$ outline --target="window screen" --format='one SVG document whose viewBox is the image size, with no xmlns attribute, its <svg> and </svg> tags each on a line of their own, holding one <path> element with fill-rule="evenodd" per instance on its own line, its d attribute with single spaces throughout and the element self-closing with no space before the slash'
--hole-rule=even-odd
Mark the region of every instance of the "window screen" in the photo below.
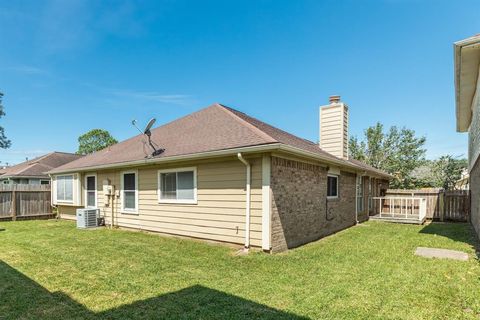
<svg viewBox="0 0 480 320">
<path fill-rule="evenodd" d="M 73 201 L 73 177 L 72 175 L 69 175 L 65 176 L 57 176 L 56 181 L 57 191 L 56 189 L 57 200 L 60 201 Z"/>
<path fill-rule="evenodd" d="M 88 176 L 86 179 L 86 195 L 87 207 L 96 207 L 96 180 L 95 176 Z"/>
<path fill-rule="evenodd" d="M 124 174 L 123 175 L 123 209 L 128 210 L 136 210 L 137 206 L 136 201 L 136 174 L 134 173 L 126 173 Z"/>
<path fill-rule="evenodd" d="M 160 200 L 195 200 L 195 183 L 194 170 L 188 171 L 168 172 L 160 173 Z"/>
<path fill-rule="evenodd" d="M 327 179 L 327 196 L 330 197 L 338 197 L 338 177 L 336 176 L 328 176 Z"/>
</svg>

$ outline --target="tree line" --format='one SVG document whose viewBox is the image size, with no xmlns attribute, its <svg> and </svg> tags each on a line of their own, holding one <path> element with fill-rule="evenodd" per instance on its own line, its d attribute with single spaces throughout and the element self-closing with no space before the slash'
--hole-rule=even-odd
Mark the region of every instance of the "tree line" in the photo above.
<svg viewBox="0 0 480 320">
<path fill-rule="evenodd" d="M 426 138 L 422 136 L 417 136 L 414 130 L 393 126 L 386 130 L 382 124 L 378 122 L 375 125 L 365 129 L 363 139 L 359 139 L 355 136 L 350 138 L 349 143 L 349 152 L 350 156 L 367 164 L 391 174 L 393 178 L 390 182 L 390 187 L 398 189 L 410 189 L 434 187 L 448 189 L 454 189 L 457 181 L 462 177 L 462 173 L 466 170 L 468 164 L 466 159 L 452 156 L 453 155 L 444 155 L 434 160 L 428 160 L 425 158 L 426 152 L 425 146 Z"/>
</svg>

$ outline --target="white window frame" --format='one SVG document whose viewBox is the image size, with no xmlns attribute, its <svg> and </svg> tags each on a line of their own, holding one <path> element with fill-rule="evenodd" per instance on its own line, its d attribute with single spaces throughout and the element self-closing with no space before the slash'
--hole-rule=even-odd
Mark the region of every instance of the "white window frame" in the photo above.
<svg viewBox="0 0 480 320">
<path fill-rule="evenodd" d="M 197 167 L 181 167 L 183 168 L 178 168 L 166 169 L 158 170 L 157 175 L 157 189 L 158 203 L 163 204 L 175 203 L 176 204 L 198 204 L 197 197 Z M 184 172 L 188 171 L 193 171 L 193 181 L 194 195 L 194 199 L 161 199 L 161 173 Z"/>
<path fill-rule="evenodd" d="M 138 170 L 131 170 L 127 171 L 122 171 L 120 174 L 121 190 L 120 188 L 121 208 L 120 212 L 124 214 L 138 214 L 138 209 L 139 205 L 138 198 L 138 191 L 139 187 L 138 182 Z M 135 209 L 124 208 L 124 175 L 127 174 L 133 174 L 131 173 L 135 174 Z"/>
<path fill-rule="evenodd" d="M 98 193 L 97 176 L 96 174 L 88 174 L 84 176 L 85 189 L 84 193 L 85 197 L 85 207 L 88 208 L 96 209 L 98 205 L 98 201 L 97 197 Z M 94 177 L 95 179 L 95 205 L 93 206 L 88 206 L 88 191 L 87 187 L 88 187 L 87 181 L 89 177 Z"/>
<path fill-rule="evenodd" d="M 55 178 L 55 194 L 56 202 L 59 203 L 72 204 L 74 203 L 75 195 L 75 187 L 74 189 L 75 183 L 75 175 L 73 174 L 68 174 L 64 175 L 57 175 Z M 72 183 L 72 199 L 70 200 L 64 200 L 58 199 L 58 182 L 60 177 L 71 177 Z"/>
<path fill-rule="evenodd" d="M 340 178 L 339 180 L 339 175 L 331 174 L 327 174 L 327 199 L 335 199 L 339 198 L 339 184 Z M 336 196 L 328 196 L 328 189 L 329 191 L 328 184 L 328 177 L 332 177 L 337 179 L 336 190 Z"/>
</svg>

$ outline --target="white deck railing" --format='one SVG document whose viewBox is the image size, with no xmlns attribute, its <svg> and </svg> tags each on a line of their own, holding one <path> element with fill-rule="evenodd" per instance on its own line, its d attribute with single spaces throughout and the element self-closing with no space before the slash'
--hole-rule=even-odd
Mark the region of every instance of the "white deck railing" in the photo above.
<svg viewBox="0 0 480 320">
<path fill-rule="evenodd" d="M 426 199 L 417 197 L 373 197 L 373 213 L 381 218 L 404 219 L 408 219 L 422 221 L 426 218 Z"/>
</svg>

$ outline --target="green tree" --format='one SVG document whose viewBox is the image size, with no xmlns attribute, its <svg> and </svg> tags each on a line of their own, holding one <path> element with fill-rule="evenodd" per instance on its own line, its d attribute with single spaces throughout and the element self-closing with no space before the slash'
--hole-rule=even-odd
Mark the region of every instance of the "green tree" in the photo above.
<svg viewBox="0 0 480 320">
<path fill-rule="evenodd" d="M 374 167 L 385 171 L 389 173 L 394 177 L 390 183 L 390 187 L 407 189 L 416 187 L 416 182 L 412 174 L 413 170 L 422 164 L 425 159 L 425 151 L 424 146 L 426 139 L 425 137 L 417 137 L 414 130 L 408 129 L 404 127 L 400 129 L 394 125 L 385 133 L 384 128 L 380 122 L 375 125 L 368 128 L 364 132 L 364 140 L 361 141 L 355 137 L 350 138 L 349 144 L 350 156 L 366 163 Z"/>
<path fill-rule="evenodd" d="M 11 145 L 11 141 L 5 136 L 5 132 L 3 127 L 0 126 L 0 148 L 2 149 L 6 149 L 10 147 Z M 2 101 L 3 97 L 3 93 L 1 91 L 0 93 L 0 118 L 1 118 L 6 115 L 5 114 L 3 107 Z"/>
<path fill-rule="evenodd" d="M 78 138 L 79 146 L 77 154 L 81 154 L 86 155 L 100 150 L 117 143 L 118 141 L 114 138 L 111 135 L 108 131 L 100 129 L 93 129 L 82 135 Z"/>
<path fill-rule="evenodd" d="M 431 180 L 436 188 L 437 187 L 443 188 L 447 190 L 453 190 L 455 187 L 455 183 L 462 177 L 462 172 L 466 169 L 468 164 L 467 159 L 461 158 L 456 158 L 450 155 L 445 155 L 432 162 L 431 167 Z"/>
</svg>

